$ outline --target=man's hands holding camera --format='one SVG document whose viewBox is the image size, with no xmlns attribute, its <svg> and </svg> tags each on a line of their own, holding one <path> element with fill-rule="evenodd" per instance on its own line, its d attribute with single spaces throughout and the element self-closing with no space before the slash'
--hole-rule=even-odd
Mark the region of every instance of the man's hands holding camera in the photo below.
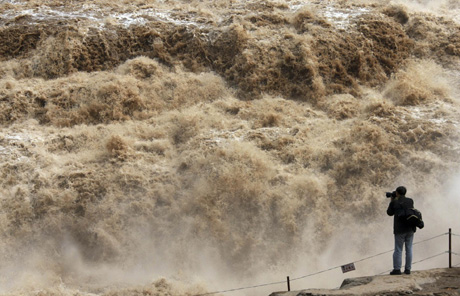
<svg viewBox="0 0 460 296">
<path fill-rule="evenodd" d="M 395 197 L 396 199 L 396 191 L 392 191 L 394 192 L 386 192 L 386 196 L 387 198 L 391 198 L 393 200 Z"/>
</svg>

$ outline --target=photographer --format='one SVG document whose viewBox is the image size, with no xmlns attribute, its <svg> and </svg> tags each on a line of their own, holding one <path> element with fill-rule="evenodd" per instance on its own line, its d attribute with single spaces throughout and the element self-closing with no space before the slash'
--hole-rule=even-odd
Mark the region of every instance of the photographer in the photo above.
<svg viewBox="0 0 460 296">
<path fill-rule="evenodd" d="M 401 275 L 402 256 L 403 246 L 405 246 L 406 253 L 405 258 L 405 268 L 404 273 L 409 275 L 411 271 L 412 255 L 412 246 L 414 235 L 416 228 L 406 224 L 403 218 L 405 214 L 405 209 L 414 208 L 414 203 L 412 199 L 405 196 L 407 189 L 401 186 L 391 193 L 387 192 L 387 197 L 392 198 L 386 213 L 390 216 L 394 216 L 394 229 L 395 247 L 393 255 L 393 270 L 389 273 L 392 275 Z"/>
</svg>

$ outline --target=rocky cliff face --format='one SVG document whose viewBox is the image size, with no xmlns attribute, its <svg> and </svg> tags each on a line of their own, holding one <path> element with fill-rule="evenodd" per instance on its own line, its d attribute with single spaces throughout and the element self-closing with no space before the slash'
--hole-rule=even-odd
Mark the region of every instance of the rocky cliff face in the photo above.
<svg viewBox="0 0 460 296">
<path fill-rule="evenodd" d="M 460 295 L 460 268 L 442 268 L 414 272 L 410 275 L 393 276 L 387 275 L 352 278 L 344 280 L 342 286 L 338 289 L 333 290 L 327 289 L 313 289 L 285 292 L 273 292 L 270 296 L 323 296 L 335 295 L 350 296 L 354 295 L 369 296 L 373 295 L 388 296 L 411 295 L 439 296 Z"/>
</svg>

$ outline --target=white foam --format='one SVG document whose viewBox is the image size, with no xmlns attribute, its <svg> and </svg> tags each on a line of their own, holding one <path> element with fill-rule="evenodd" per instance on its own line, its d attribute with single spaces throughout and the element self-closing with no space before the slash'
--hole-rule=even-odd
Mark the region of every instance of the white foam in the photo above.
<svg viewBox="0 0 460 296">
<path fill-rule="evenodd" d="M 84 20 L 88 21 L 90 26 L 97 28 L 103 29 L 107 18 L 115 19 L 117 23 L 125 27 L 133 25 L 144 25 L 153 19 L 167 23 L 189 27 L 191 26 L 198 27 L 203 27 L 204 25 L 197 22 L 192 19 L 181 19 L 175 18 L 168 10 L 144 9 L 139 9 L 132 12 L 115 13 L 109 10 L 105 10 L 93 5 L 84 5 L 78 10 L 74 10 L 66 11 L 64 6 L 58 7 L 54 7 L 42 6 L 38 8 L 30 9 L 13 9 L 4 11 L 0 16 L 6 21 L 10 21 L 22 16 L 31 18 L 27 20 L 30 24 L 34 24 L 49 20 L 57 19 L 66 21 L 73 20 Z M 20 3 L 10 2 L 16 5 L 21 5 Z"/>
<path fill-rule="evenodd" d="M 128 27 L 132 25 L 144 25 L 148 22 L 145 18 L 137 16 L 136 14 L 132 13 L 120 13 L 122 14 L 117 14 L 113 16 L 112 17 L 116 19 L 118 23 L 126 27 Z"/>
<path fill-rule="evenodd" d="M 319 6 L 314 8 L 315 12 L 317 12 L 329 21 L 331 24 L 340 29 L 345 29 L 349 28 L 352 24 L 354 20 L 363 14 L 369 12 L 369 9 L 363 7 L 359 8 L 338 8 L 331 5 L 327 5 L 329 6 L 323 7 Z M 296 4 L 292 4 L 288 7 L 291 11 L 295 12 L 307 6 L 307 4 L 297 3 Z"/>
<path fill-rule="evenodd" d="M 1 141 L 5 146 L 0 145 L 0 157 L 7 157 L 10 161 L 21 162 L 29 162 L 30 158 L 23 155 L 24 147 L 20 144 L 24 143 L 35 144 L 39 142 L 43 142 L 43 137 L 37 135 L 33 135 L 29 133 L 9 133 L 0 137 Z"/>
<path fill-rule="evenodd" d="M 323 12 L 324 17 L 330 21 L 335 26 L 340 29 L 347 29 L 351 25 L 353 20 L 366 13 L 370 10 L 366 8 L 346 9 L 338 9 L 332 6 L 328 6 Z"/>
<path fill-rule="evenodd" d="M 10 142 L 17 142 L 19 141 L 33 143 L 40 141 L 43 141 L 42 137 L 36 135 L 32 135 L 27 133 L 11 133 L 13 134 L 8 134 L 4 136 L 4 139 Z"/>
<path fill-rule="evenodd" d="M 436 110 L 432 108 L 426 109 L 428 108 L 414 107 L 412 108 L 411 109 L 411 114 L 412 118 L 417 119 L 418 119 L 438 125 L 443 125 L 447 123 L 450 123 L 454 125 L 454 126 L 458 126 L 460 123 L 457 121 L 447 118 L 437 118 L 433 117 L 433 113 L 437 112 L 436 111 Z M 444 108 L 448 109 L 450 105 L 443 104 L 443 108 Z"/>
</svg>

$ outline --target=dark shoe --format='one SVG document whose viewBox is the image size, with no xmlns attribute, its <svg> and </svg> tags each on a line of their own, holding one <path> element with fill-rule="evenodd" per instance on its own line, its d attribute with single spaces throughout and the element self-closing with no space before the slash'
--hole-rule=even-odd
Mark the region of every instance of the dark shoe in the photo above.
<svg viewBox="0 0 460 296">
<path fill-rule="evenodd" d="M 394 269 L 394 270 L 390 272 L 390 275 L 401 275 L 401 271 L 399 270 Z"/>
<path fill-rule="evenodd" d="M 411 273 L 411 271 L 406 269 L 405 271 L 404 269 L 404 274 L 410 275 Z"/>
</svg>

